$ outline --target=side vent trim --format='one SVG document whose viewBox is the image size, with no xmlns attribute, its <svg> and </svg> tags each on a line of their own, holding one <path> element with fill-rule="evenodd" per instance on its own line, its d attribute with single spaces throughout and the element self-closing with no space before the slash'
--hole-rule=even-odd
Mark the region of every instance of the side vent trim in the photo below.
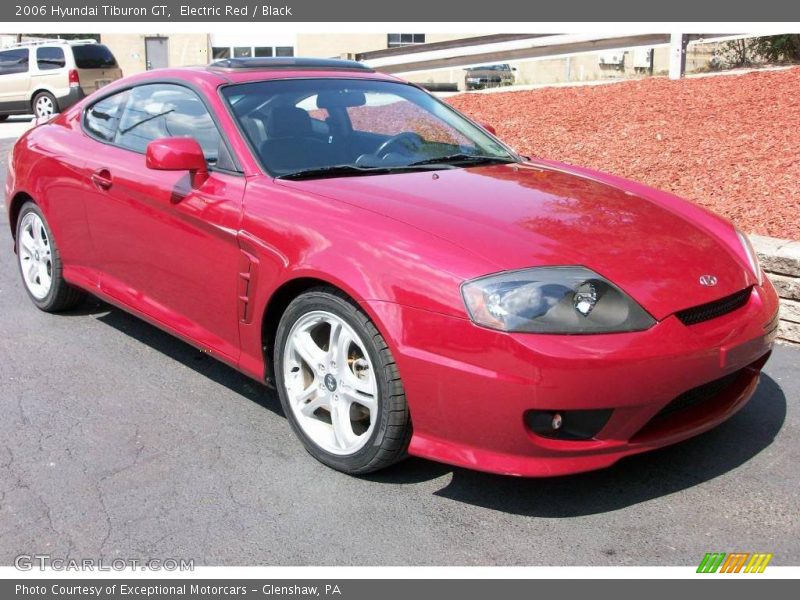
<svg viewBox="0 0 800 600">
<path fill-rule="evenodd" d="M 252 322 L 252 311 L 250 307 L 251 299 L 251 295 L 256 289 L 259 260 L 253 255 L 243 250 L 240 255 L 238 279 L 237 292 L 237 299 L 238 315 L 239 321 L 246 324 Z"/>
</svg>

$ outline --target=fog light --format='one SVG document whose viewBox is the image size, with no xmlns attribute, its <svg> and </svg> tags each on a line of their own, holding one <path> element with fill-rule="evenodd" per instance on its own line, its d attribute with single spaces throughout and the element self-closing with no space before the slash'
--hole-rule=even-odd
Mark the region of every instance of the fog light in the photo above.
<svg viewBox="0 0 800 600">
<path fill-rule="evenodd" d="M 551 425 L 551 426 L 553 430 L 557 430 L 561 428 L 563 422 L 560 413 L 555 413 L 552 418 Z"/>
<path fill-rule="evenodd" d="M 524 423 L 532 433 L 547 438 L 576 441 L 593 439 L 606 425 L 612 415 L 613 409 L 599 409 L 597 410 L 574 410 L 564 411 L 542 410 L 529 410 L 524 413 Z"/>
</svg>

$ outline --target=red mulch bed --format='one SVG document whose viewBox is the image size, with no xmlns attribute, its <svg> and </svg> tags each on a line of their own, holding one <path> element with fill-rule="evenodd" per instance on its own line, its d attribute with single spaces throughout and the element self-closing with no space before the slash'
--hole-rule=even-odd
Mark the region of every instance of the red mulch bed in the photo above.
<svg viewBox="0 0 800 600">
<path fill-rule="evenodd" d="M 637 180 L 682 196 L 727 217 L 747 232 L 800 240 L 800 67 L 786 70 L 687 79 L 680 81 L 656 78 L 606 85 L 483 94 L 464 94 L 451 97 L 447 101 L 476 120 L 494 125 L 500 138 L 522 153 L 589 167 Z"/>
</svg>

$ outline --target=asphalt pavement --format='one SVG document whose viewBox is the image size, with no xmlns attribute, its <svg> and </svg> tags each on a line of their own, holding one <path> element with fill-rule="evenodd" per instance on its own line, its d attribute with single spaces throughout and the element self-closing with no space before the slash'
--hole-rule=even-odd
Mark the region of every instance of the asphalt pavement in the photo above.
<svg viewBox="0 0 800 600">
<path fill-rule="evenodd" d="M 51 315 L 38 311 L 28 300 L 19 277 L 4 205 L 0 219 L 0 565 L 10 565 L 18 554 L 50 553 L 54 558 L 192 558 L 197 565 L 695 565 L 707 551 L 773 552 L 775 565 L 800 565 L 800 347 L 777 346 L 753 399 L 740 413 L 713 431 L 673 447 L 627 459 L 604 471 L 555 479 L 519 479 L 482 474 L 413 458 L 369 478 L 354 478 L 329 470 L 308 456 L 290 430 L 274 393 L 141 320 L 93 299 L 68 314 Z M 6 155 L 19 123 L 1 123 L 0 128 L 0 176 L 5 179 Z"/>
</svg>

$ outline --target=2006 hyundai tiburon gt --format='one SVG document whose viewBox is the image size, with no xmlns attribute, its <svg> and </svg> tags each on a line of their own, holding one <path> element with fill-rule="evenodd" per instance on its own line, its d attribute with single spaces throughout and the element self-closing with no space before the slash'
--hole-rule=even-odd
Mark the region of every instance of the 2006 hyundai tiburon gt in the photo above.
<svg viewBox="0 0 800 600">
<path fill-rule="evenodd" d="M 6 195 L 22 280 L 33 303 L 45 312 L 69 309 L 86 291 L 137 315 L 199 347 L 254 378 L 275 384 L 287 418 L 307 450 L 324 464 L 349 473 L 367 473 L 391 464 L 409 454 L 492 472 L 532 476 L 566 474 L 608 466 L 627 455 L 674 443 L 714 427 L 737 411 L 753 393 L 776 329 L 777 298 L 745 236 L 727 221 L 681 199 L 614 176 L 516 154 L 490 133 L 416 86 L 350 62 L 303 59 L 231 59 L 200 68 L 160 70 L 119 80 L 21 137 L 11 155 Z"/>
</svg>

